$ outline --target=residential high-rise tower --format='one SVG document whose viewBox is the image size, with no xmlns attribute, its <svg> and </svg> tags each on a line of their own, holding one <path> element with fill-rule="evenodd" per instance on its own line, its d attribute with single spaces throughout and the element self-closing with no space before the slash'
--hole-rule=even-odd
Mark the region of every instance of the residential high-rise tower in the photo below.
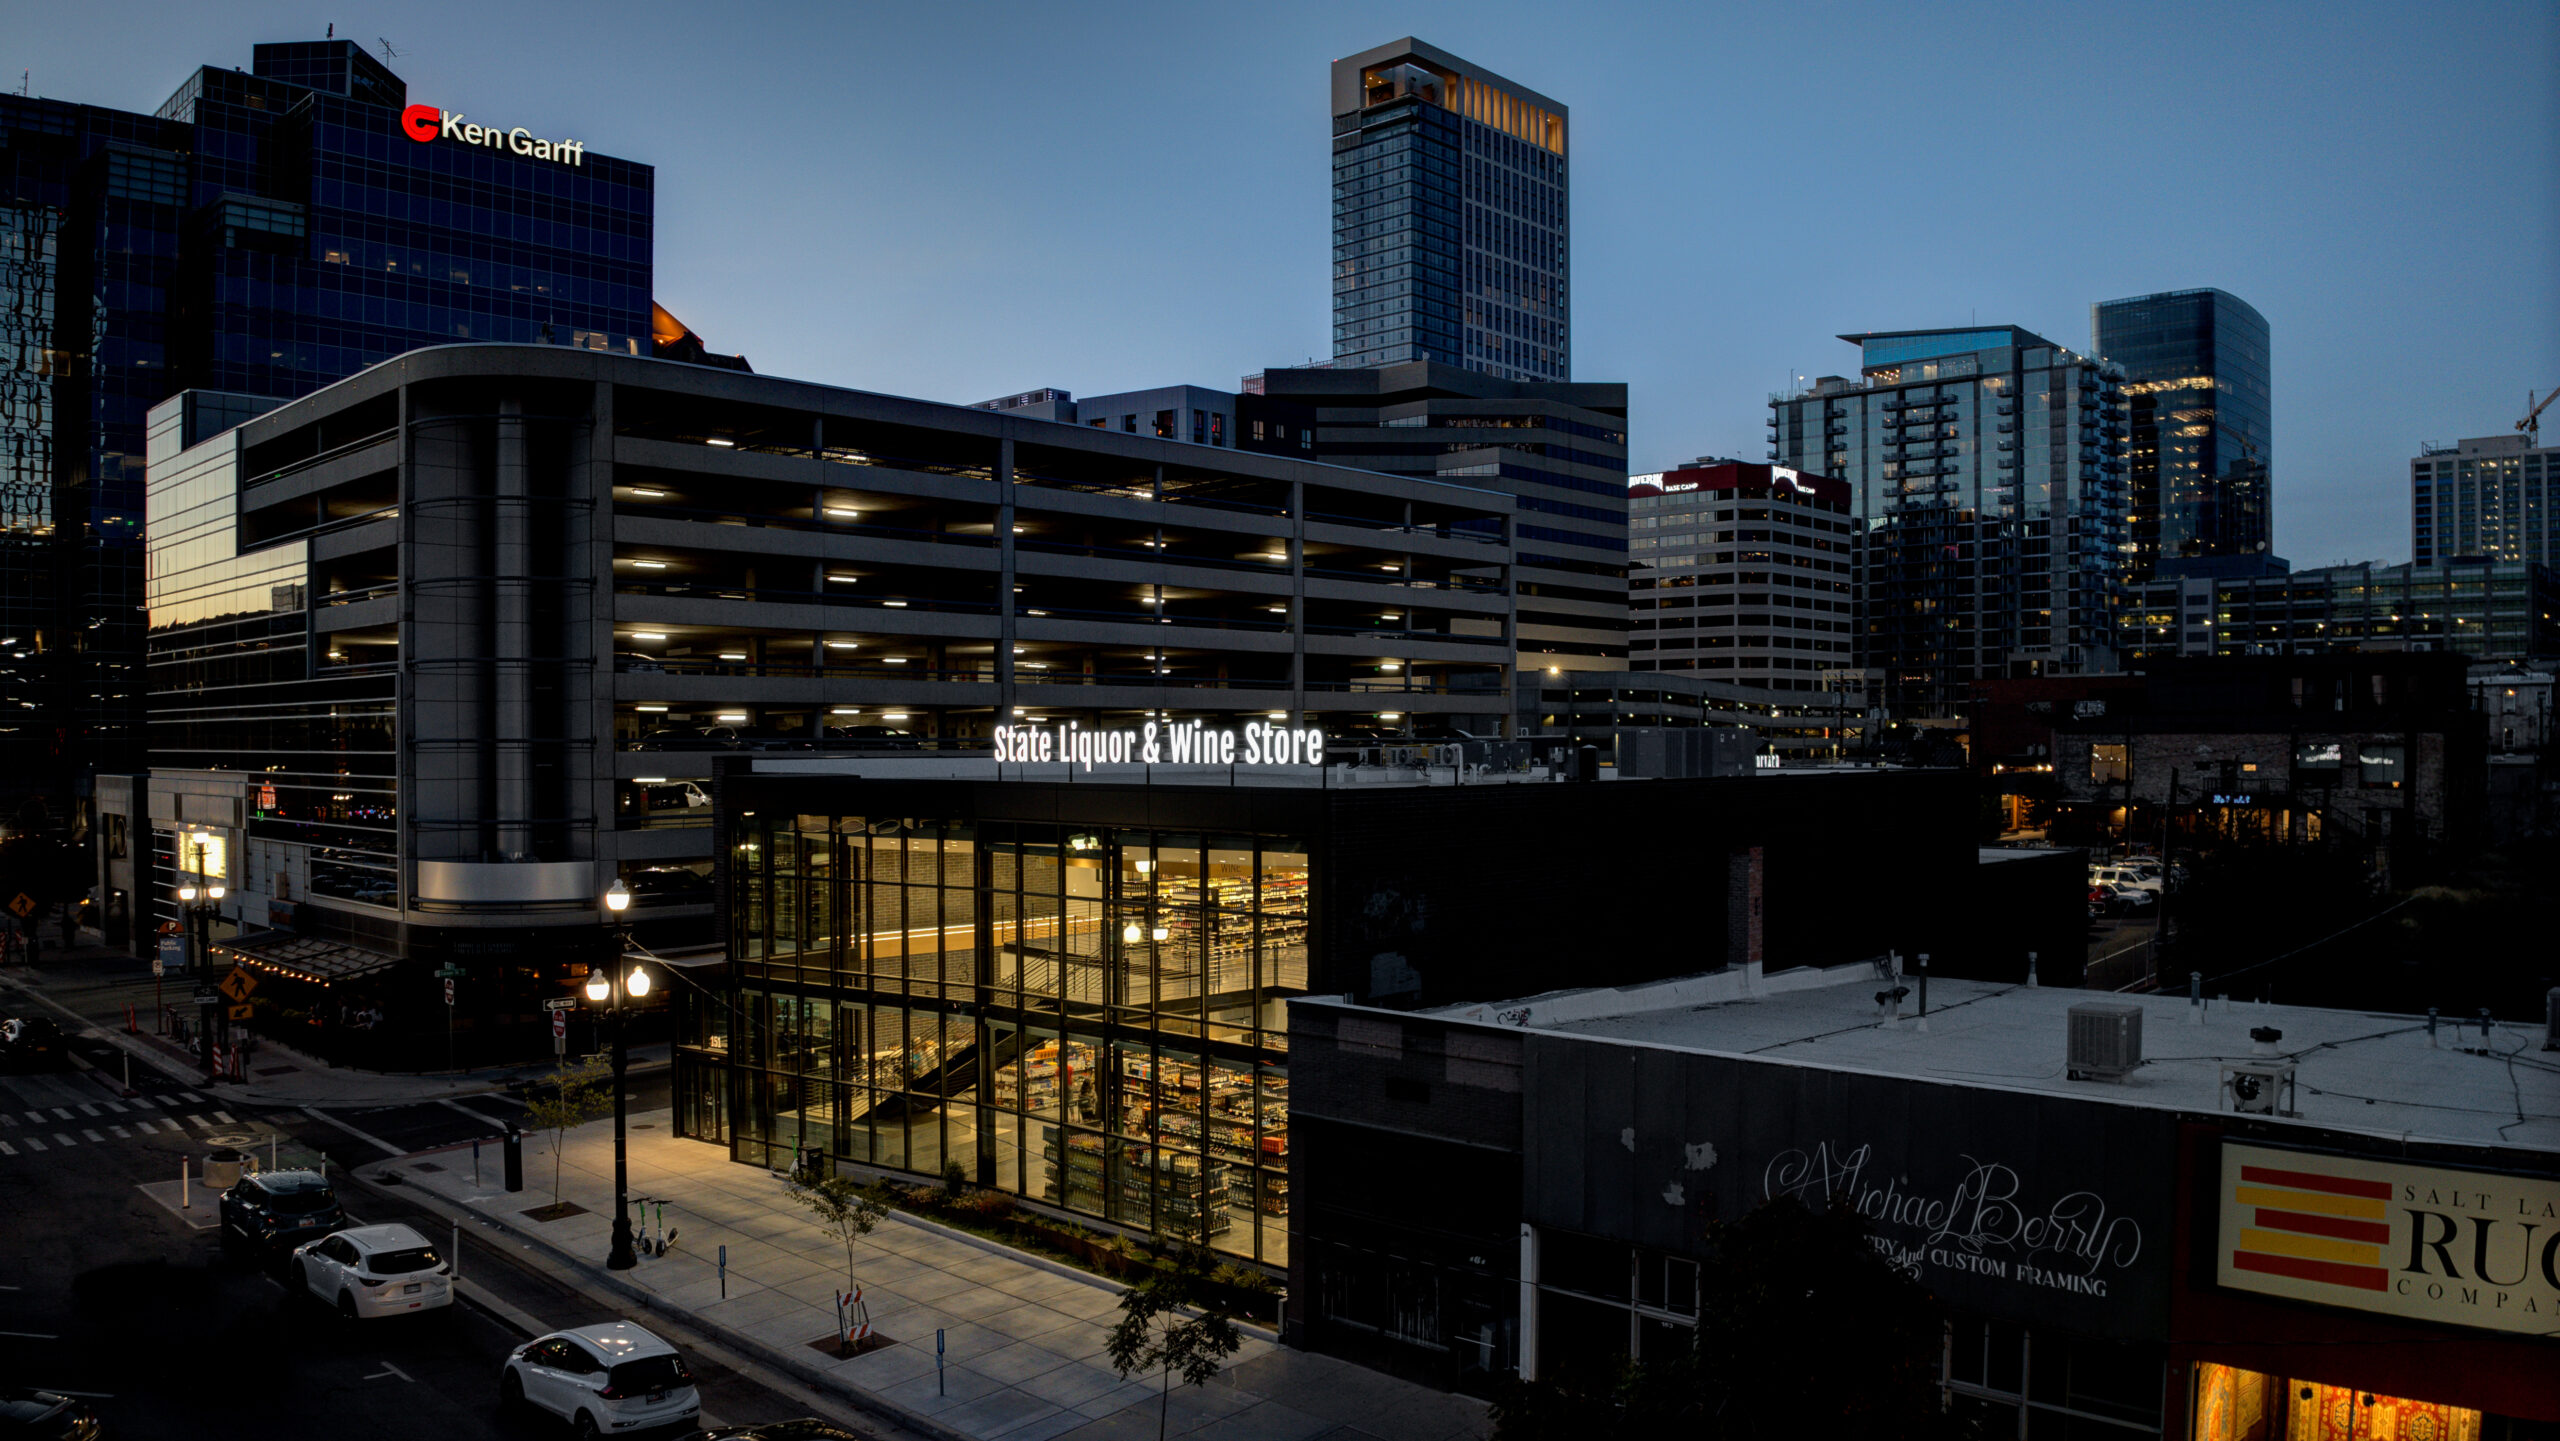
<svg viewBox="0 0 2560 1441">
<path fill-rule="evenodd" d="M 1518 382 L 1570 380 L 1568 113 L 1564 105 L 1410 36 L 1332 63 L 1335 242 L 1335 365 L 1369 367 L 1413 361 L 1449 363 Z"/>
</svg>

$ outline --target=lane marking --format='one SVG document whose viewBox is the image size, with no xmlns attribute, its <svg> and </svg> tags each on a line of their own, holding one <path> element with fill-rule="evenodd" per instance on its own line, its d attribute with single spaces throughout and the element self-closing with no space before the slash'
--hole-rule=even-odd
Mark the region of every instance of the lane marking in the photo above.
<svg viewBox="0 0 2560 1441">
<path fill-rule="evenodd" d="M 415 1384 L 413 1378 L 409 1377 L 390 1362 L 383 1361 L 384 1371 L 365 1376 L 366 1380 L 382 1379 L 385 1375 L 396 1376 L 406 1383 Z"/>
<path fill-rule="evenodd" d="M 9 1337 L 26 1339 L 57 1340 L 58 1336 L 52 1333 L 40 1333 L 0 1330 L 0 1337 Z"/>
<path fill-rule="evenodd" d="M 410 1153 L 390 1143 L 359 1129 L 336 1117 L 311 1108 L 304 1108 L 302 1113 L 310 1118 L 333 1126 L 361 1140 L 378 1147 L 390 1156 L 401 1157 Z"/>
<path fill-rule="evenodd" d="M 212 1114 L 215 1119 L 226 1125 L 234 1125 L 238 1124 L 230 1114 L 221 1110 L 216 1110 Z"/>
</svg>

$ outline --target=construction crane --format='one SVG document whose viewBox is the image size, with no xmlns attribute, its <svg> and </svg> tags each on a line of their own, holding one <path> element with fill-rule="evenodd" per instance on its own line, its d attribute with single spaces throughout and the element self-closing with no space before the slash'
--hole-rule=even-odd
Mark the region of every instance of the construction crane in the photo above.
<svg viewBox="0 0 2560 1441">
<path fill-rule="evenodd" d="M 2555 399 L 2560 399 L 2560 387 L 2543 396 L 2538 403 L 2534 403 L 2532 391 L 2527 393 L 2531 407 L 2526 416 L 2515 424 L 2514 429 L 2526 435 L 2529 448 L 2538 448 L 2539 417 L 2543 410 L 2551 405 Z"/>
</svg>

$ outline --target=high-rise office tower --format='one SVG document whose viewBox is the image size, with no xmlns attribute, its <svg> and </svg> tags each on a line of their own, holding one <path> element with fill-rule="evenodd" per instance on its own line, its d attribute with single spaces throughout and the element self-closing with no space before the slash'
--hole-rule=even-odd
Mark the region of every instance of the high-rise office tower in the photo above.
<svg viewBox="0 0 2560 1441">
<path fill-rule="evenodd" d="M 2266 320 L 2248 304 L 2219 289 L 2197 289 L 2133 297 L 2093 305 L 2093 353 L 2124 368 L 2128 433 L 2126 448 L 2133 578 L 2255 575 L 2283 569 L 2271 554 L 2269 329 Z"/>
<path fill-rule="evenodd" d="M 1947 719 L 1964 713 L 1971 681 L 2007 676 L 2104 672 L 2115 669 L 2114 632 L 2125 560 L 2122 372 L 2014 326 L 1843 335 L 1862 349 L 1860 378 L 1819 377 L 1810 388 L 1771 396 L 1770 461 L 1848 482 L 1859 588 L 1858 663 L 1881 671 L 1884 703 L 1897 718 Z M 1804 583 L 1772 568 L 1771 585 Z"/>
<path fill-rule="evenodd" d="M 1517 382 L 1570 380 L 1568 113 L 1564 105 L 1409 36 L 1333 63 L 1331 70 L 1335 239 L 1335 365 L 1367 367 L 1422 360 L 1453 364 Z"/>
<path fill-rule="evenodd" d="M 151 116 L 38 97 L 0 96 L 0 602 L 0 808 L 42 792 L 60 819 L 88 772 L 141 767 L 145 424 L 150 407 L 182 389 L 205 388 L 281 400 L 300 396 L 417 346 L 460 340 L 536 341 L 646 355 L 663 350 L 650 299 L 654 172 L 460 95 L 414 105 L 404 81 L 350 40 L 256 45 L 252 67 L 202 66 Z"/>
</svg>

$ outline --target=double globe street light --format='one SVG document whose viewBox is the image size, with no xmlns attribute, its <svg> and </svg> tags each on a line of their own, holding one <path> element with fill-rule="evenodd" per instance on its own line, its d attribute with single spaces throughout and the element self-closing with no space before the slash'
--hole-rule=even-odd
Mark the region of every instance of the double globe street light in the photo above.
<svg viewBox="0 0 2560 1441">
<path fill-rule="evenodd" d="M 602 897 L 613 927 L 613 957 L 605 966 L 591 970 L 584 986 L 588 1002 L 602 1007 L 609 999 L 613 1101 L 615 1214 L 607 1263 L 608 1269 L 631 1269 L 637 1265 L 627 1195 L 627 1162 L 625 1080 L 627 1059 L 622 1030 L 622 999 L 626 993 L 635 1000 L 646 997 L 651 983 L 646 970 L 633 964 L 616 984 L 614 974 L 627 952 L 627 928 L 623 917 L 633 895 L 619 878 Z"/>
</svg>

